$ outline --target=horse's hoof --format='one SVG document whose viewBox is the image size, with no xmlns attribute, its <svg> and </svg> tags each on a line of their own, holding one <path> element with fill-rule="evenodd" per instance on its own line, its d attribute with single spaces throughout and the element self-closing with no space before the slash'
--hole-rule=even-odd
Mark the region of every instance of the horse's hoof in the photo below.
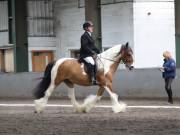
<svg viewBox="0 0 180 135">
<path fill-rule="evenodd" d="M 87 111 L 85 110 L 83 110 L 82 113 L 87 113 Z"/>
<path fill-rule="evenodd" d="M 78 113 L 87 113 L 86 109 L 83 107 L 77 107 L 76 109 L 75 107 L 75 112 Z"/>
<path fill-rule="evenodd" d="M 124 103 L 121 103 L 114 105 L 113 108 L 112 108 L 114 113 L 121 113 L 126 111 L 126 106 L 128 106 Z"/>
<path fill-rule="evenodd" d="M 43 112 L 44 111 L 39 111 L 35 110 L 34 113 L 39 114 Z"/>
</svg>

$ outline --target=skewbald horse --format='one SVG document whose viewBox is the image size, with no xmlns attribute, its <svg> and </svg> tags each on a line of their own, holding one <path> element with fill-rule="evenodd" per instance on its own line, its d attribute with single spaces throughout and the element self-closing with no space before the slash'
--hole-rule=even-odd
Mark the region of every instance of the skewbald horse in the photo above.
<svg viewBox="0 0 180 135">
<path fill-rule="evenodd" d="M 97 62 L 97 74 L 96 76 L 99 83 L 99 89 L 96 95 L 92 95 L 86 98 L 83 104 L 79 104 L 76 100 L 74 90 L 74 84 L 85 86 L 92 86 L 90 78 L 85 72 L 83 63 L 79 63 L 77 59 L 71 58 L 62 58 L 54 62 L 48 64 L 45 69 L 44 76 L 38 85 L 34 90 L 34 95 L 36 99 L 35 101 L 34 99 L 35 107 L 35 112 L 40 113 L 44 110 L 45 106 L 47 103 L 50 96 L 55 88 L 63 82 L 68 86 L 68 96 L 71 100 L 73 106 L 76 112 L 88 112 L 94 107 L 96 103 L 101 97 L 105 89 L 108 92 L 111 98 L 112 104 L 112 109 L 114 113 L 123 112 L 124 112 L 126 108 L 126 104 L 118 101 L 118 96 L 117 94 L 113 92 L 112 85 L 113 77 L 117 69 L 120 62 L 122 61 L 126 66 L 128 68 L 131 70 L 134 67 L 130 65 L 134 64 L 133 63 L 133 54 L 132 50 L 129 46 L 127 42 L 126 45 L 117 45 L 97 55 L 96 64 Z"/>
</svg>

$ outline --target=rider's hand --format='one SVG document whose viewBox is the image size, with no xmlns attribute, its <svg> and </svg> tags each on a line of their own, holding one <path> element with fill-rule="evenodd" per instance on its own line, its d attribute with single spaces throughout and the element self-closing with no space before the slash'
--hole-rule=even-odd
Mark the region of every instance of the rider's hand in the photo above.
<svg viewBox="0 0 180 135">
<path fill-rule="evenodd" d="M 94 53 L 92 57 L 94 58 L 92 59 L 96 59 L 97 57 L 97 53 Z"/>
<path fill-rule="evenodd" d="M 162 72 L 164 72 L 164 67 L 160 67 L 159 70 Z"/>
</svg>

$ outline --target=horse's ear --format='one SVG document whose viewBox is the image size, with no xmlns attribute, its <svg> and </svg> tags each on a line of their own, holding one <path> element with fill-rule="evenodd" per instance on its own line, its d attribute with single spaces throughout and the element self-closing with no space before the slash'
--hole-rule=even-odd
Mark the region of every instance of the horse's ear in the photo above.
<svg viewBox="0 0 180 135">
<path fill-rule="evenodd" d="M 128 41 L 125 45 L 126 50 L 128 47 L 129 49 L 129 45 Z"/>
</svg>

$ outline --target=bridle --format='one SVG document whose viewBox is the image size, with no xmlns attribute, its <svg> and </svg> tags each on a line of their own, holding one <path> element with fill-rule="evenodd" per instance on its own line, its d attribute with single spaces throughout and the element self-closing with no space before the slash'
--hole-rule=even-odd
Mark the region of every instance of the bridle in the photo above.
<svg viewBox="0 0 180 135">
<path fill-rule="evenodd" d="M 96 57 L 100 60 L 102 59 L 100 58 L 107 60 L 112 61 L 118 64 L 122 61 L 125 65 L 128 69 L 129 67 L 129 70 L 131 70 L 135 67 L 131 66 L 129 66 L 126 62 L 126 60 L 121 58 L 120 59 L 119 61 L 116 60 L 103 57 L 100 55 L 100 57 L 98 56 Z M 121 50 L 120 53 L 121 55 Z"/>
</svg>

